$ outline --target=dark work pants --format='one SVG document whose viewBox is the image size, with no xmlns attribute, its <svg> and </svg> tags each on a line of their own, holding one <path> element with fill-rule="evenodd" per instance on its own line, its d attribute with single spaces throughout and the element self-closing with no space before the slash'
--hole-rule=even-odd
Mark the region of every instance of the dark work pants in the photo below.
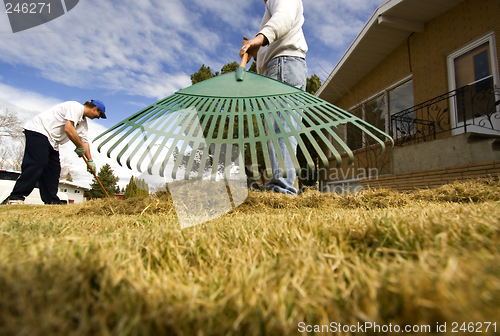
<svg viewBox="0 0 500 336">
<path fill-rule="evenodd" d="M 54 149 L 46 136 L 36 132 L 24 130 L 26 141 L 25 151 L 21 168 L 22 172 L 15 185 L 9 199 L 12 200 L 23 200 L 33 191 L 38 181 L 40 193 L 42 201 L 46 204 L 61 204 L 60 200 L 57 195 L 61 169 L 59 156 L 59 152 Z"/>
</svg>

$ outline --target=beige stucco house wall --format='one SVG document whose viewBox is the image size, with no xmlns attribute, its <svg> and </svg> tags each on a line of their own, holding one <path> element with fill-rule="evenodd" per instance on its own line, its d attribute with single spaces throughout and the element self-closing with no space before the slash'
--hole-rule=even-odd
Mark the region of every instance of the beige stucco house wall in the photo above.
<svg viewBox="0 0 500 336">
<path fill-rule="evenodd" d="M 497 89 L 500 85 L 498 66 L 500 62 L 500 0 L 449 0 L 431 1 L 409 0 L 390 0 L 382 4 L 372 16 L 316 95 L 366 120 L 371 120 L 396 139 L 394 150 L 388 149 L 383 156 L 378 155 L 379 148 L 369 145 L 360 136 L 356 139 L 351 138 L 347 128 L 337 130 L 355 149 L 354 165 L 348 166 L 345 156 L 341 167 L 337 168 L 332 160 L 330 170 L 320 177 L 320 188 L 341 186 L 346 190 L 370 186 L 389 186 L 401 190 L 439 185 L 458 178 L 497 176 L 500 172 L 500 117 L 497 106 L 492 112 L 491 118 L 495 124 L 492 130 L 473 126 L 463 130 L 460 126 L 456 96 L 448 98 L 447 93 L 456 89 L 464 83 L 464 75 L 477 70 L 467 68 L 472 61 L 479 62 L 487 53 L 489 65 L 487 77 Z M 390 117 L 398 112 L 396 94 L 404 91 L 404 109 L 414 105 L 430 104 L 414 110 L 412 117 L 419 119 L 440 120 L 432 126 L 438 130 L 434 136 L 416 141 L 399 141 Z M 419 133 L 421 125 L 415 124 L 414 134 Z M 500 91 L 496 91 L 495 101 L 500 101 Z M 430 176 L 432 183 L 425 183 L 425 176 Z M 429 102 L 437 97 L 443 97 L 436 103 Z M 369 114 L 375 109 L 379 115 L 375 116 Z M 414 178 L 415 183 L 407 183 L 408 178 Z"/>
</svg>

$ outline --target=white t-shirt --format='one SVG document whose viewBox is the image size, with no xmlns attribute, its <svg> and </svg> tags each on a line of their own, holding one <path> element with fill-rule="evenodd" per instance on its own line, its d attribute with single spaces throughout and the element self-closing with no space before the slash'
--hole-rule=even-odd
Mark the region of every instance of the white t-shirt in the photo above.
<svg viewBox="0 0 500 336">
<path fill-rule="evenodd" d="M 260 48 L 257 57 L 257 73 L 264 75 L 268 62 L 272 59 L 279 56 L 295 56 L 305 58 L 308 47 L 303 33 L 302 26 L 304 21 L 302 0 L 268 0 L 266 4 L 266 10 L 261 23 L 260 32 L 269 40 L 269 45 Z"/>
<path fill-rule="evenodd" d="M 46 136 L 54 149 L 58 150 L 60 145 L 62 145 L 69 141 L 69 139 L 64 129 L 67 120 L 73 121 L 79 137 L 82 142 L 88 142 L 88 126 L 87 121 L 83 114 L 84 112 L 84 106 L 76 101 L 69 101 L 57 105 L 38 115 L 27 123 L 24 128 L 27 130 L 40 133 Z"/>
</svg>

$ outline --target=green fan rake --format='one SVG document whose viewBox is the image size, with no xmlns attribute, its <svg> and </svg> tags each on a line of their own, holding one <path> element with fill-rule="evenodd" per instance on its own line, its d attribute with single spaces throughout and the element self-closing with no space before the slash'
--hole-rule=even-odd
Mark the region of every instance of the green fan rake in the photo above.
<svg viewBox="0 0 500 336">
<path fill-rule="evenodd" d="M 133 159 L 139 172 L 147 165 L 148 174 L 158 174 L 163 177 L 169 171 L 173 180 L 193 178 L 193 171 L 197 170 L 197 179 L 201 180 L 210 166 L 207 162 L 212 161 L 211 180 L 215 180 L 219 172 L 227 181 L 234 172 L 230 167 L 236 153 L 243 159 L 247 148 L 247 165 L 251 165 L 254 179 L 260 178 L 258 166 L 258 150 L 262 151 L 268 178 L 273 176 L 270 161 L 268 144 L 273 142 L 281 170 L 286 178 L 286 170 L 277 139 L 284 139 L 296 170 L 300 172 L 300 165 L 288 137 L 295 137 L 304 155 L 310 169 L 314 169 L 315 164 L 303 141 L 303 137 L 309 140 L 321 160 L 323 167 L 328 168 L 330 162 L 324 152 L 326 147 L 336 159 L 337 167 L 341 165 L 341 153 L 347 153 L 350 165 L 353 160 L 353 153 L 338 135 L 338 130 L 348 124 L 356 127 L 381 146 L 381 155 L 385 149 L 385 139 L 392 141 L 390 136 L 357 117 L 304 91 L 280 82 L 245 70 L 246 56 L 236 73 L 229 73 L 212 78 L 178 91 L 125 119 L 98 136 L 94 141 L 99 140 L 98 152 L 106 145 L 108 158 L 115 151 L 119 165 L 125 158 L 127 167 L 131 170 Z M 276 132 L 270 127 L 272 119 L 276 120 L 280 131 Z M 246 179 L 245 169 L 238 169 L 237 174 L 241 180 Z M 289 127 L 285 128 L 280 121 L 280 113 Z M 299 124 L 298 130 L 293 126 L 291 117 Z"/>
</svg>

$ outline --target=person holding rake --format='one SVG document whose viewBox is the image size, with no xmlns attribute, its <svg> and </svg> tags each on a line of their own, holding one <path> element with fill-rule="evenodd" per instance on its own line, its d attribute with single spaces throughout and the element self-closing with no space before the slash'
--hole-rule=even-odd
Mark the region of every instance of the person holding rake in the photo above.
<svg viewBox="0 0 500 336">
<path fill-rule="evenodd" d="M 239 53 L 241 58 L 247 52 L 250 59 L 254 58 L 257 63 L 257 73 L 284 82 L 303 90 L 306 90 L 307 76 L 306 54 L 308 47 L 302 29 L 304 21 L 302 0 L 264 0 L 266 9 L 262 21 L 259 33 L 254 38 L 250 39 L 243 37 L 243 43 Z M 280 138 L 278 142 L 284 160 L 287 178 L 284 178 L 279 165 L 276 151 L 272 142 L 269 143 L 269 151 L 273 178 L 266 184 L 266 189 L 276 192 L 296 195 L 298 191 L 294 187 L 296 172 L 290 155 L 287 149 L 284 139 Z M 293 111 L 289 111 L 296 117 L 289 116 L 297 130 L 296 118 L 301 118 L 300 114 Z M 273 128 L 275 133 L 280 133 L 276 120 L 272 120 L 272 125 L 265 125 L 269 128 Z M 290 130 L 282 115 L 278 113 L 286 132 Z M 295 137 L 290 137 L 290 141 L 296 153 L 297 143 Z"/>
<path fill-rule="evenodd" d="M 23 204 L 24 200 L 33 190 L 38 183 L 41 199 L 46 204 L 60 204 L 61 202 L 57 195 L 61 168 L 59 156 L 59 146 L 71 141 L 77 147 L 75 151 L 78 156 L 87 158 L 89 172 L 95 174 L 96 167 L 92 160 L 88 138 L 88 128 L 87 119 L 106 118 L 105 111 L 105 106 L 100 100 L 92 100 L 82 105 L 75 101 L 70 101 L 59 104 L 40 114 L 26 124 L 24 130 L 26 142 L 24 155 L 21 168 L 22 171 L 10 195 L 7 200 L 7 204 Z"/>
</svg>

